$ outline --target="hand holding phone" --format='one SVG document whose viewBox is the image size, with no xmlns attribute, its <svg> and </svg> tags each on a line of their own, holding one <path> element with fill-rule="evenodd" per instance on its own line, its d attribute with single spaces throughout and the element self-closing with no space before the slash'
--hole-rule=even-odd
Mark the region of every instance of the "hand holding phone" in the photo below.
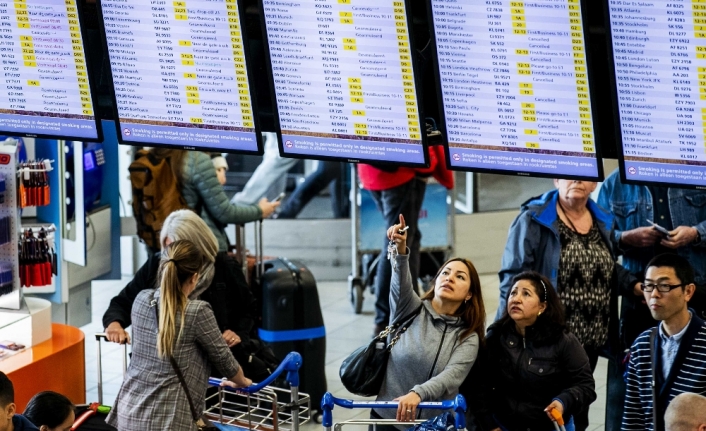
<svg viewBox="0 0 706 431">
<path fill-rule="evenodd" d="M 286 193 L 284 192 L 280 193 L 272 202 L 278 202 L 280 201 L 285 197 Z"/>
<path fill-rule="evenodd" d="M 659 225 L 648 219 L 646 221 L 652 225 L 652 227 L 661 233 L 668 237 L 671 236 L 670 232 L 665 228 Z"/>
</svg>

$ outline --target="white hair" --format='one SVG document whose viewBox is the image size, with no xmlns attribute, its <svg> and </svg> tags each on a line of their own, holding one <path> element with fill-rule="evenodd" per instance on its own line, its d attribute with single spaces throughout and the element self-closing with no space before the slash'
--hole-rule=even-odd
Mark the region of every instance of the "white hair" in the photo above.
<svg viewBox="0 0 706 431">
<path fill-rule="evenodd" d="M 218 242 L 215 236 L 211 230 L 201 218 L 192 210 L 185 209 L 172 212 L 165 220 L 160 235 L 160 243 L 163 250 L 166 246 L 165 242 L 168 238 L 172 242 L 180 240 L 186 240 L 192 243 L 200 250 L 204 257 L 204 265 L 200 271 L 200 277 L 194 292 L 197 295 L 210 285 L 215 271 L 214 264 L 218 250 Z"/>
</svg>

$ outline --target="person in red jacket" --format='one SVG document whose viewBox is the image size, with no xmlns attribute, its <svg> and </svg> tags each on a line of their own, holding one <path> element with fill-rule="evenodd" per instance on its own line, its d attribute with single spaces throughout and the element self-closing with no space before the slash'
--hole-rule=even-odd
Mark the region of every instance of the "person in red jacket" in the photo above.
<svg viewBox="0 0 706 431">
<path fill-rule="evenodd" d="M 454 187 L 453 173 L 447 169 L 443 146 L 436 145 L 428 147 L 430 167 L 421 168 L 373 166 L 364 164 L 358 164 L 358 172 L 362 187 L 370 192 L 387 225 L 394 225 L 402 213 L 409 228 L 407 235 L 410 252 L 409 265 L 413 281 L 417 280 L 419 275 L 420 249 L 421 233 L 418 228 L 418 217 L 423 201 L 428 178 L 433 176 L 439 183 L 449 189 Z M 387 259 L 379 259 L 377 267 L 377 275 L 375 289 L 376 296 L 374 336 L 382 331 L 389 323 L 390 312 L 389 299 L 390 282 L 392 273 L 390 263 Z M 383 242 L 382 253 L 386 253 L 388 242 L 386 235 L 382 238 Z"/>
</svg>

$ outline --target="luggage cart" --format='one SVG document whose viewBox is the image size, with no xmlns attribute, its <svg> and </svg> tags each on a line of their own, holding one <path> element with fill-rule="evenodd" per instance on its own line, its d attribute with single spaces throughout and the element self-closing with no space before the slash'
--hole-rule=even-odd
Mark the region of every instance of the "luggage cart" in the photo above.
<svg viewBox="0 0 706 431">
<path fill-rule="evenodd" d="M 311 400 L 308 394 L 299 392 L 299 376 L 298 371 L 302 363 L 302 358 L 299 353 L 291 352 L 285 358 L 275 371 L 264 381 L 246 388 L 235 389 L 220 386 L 222 379 L 210 378 L 208 383 L 212 386 L 218 387 L 218 391 L 206 399 L 206 406 L 211 405 L 203 412 L 217 427 L 224 431 L 239 430 L 266 431 L 298 431 L 300 426 L 310 421 L 311 417 Z M 285 380 L 291 388 L 285 389 L 270 385 L 286 370 Z"/>
<path fill-rule="evenodd" d="M 559 411 L 554 408 L 550 411 L 550 413 L 552 417 L 552 422 L 556 431 L 566 431 L 564 419 Z"/>
<path fill-rule="evenodd" d="M 353 419 L 333 424 L 333 416 L 332 411 L 335 405 L 349 409 L 362 408 L 360 409 L 383 408 L 397 408 L 398 403 L 394 401 L 356 401 L 337 398 L 327 392 L 324 396 L 321 403 L 321 407 L 323 411 L 323 426 L 325 431 L 331 431 L 333 425 L 334 431 L 340 431 L 344 425 L 351 425 L 366 426 L 371 425 L 375 428 L 376 425 L 406 425 L 410 426 L 424 422 L 428 419 L 423 419 L 407 422 L 398 422 L 393 419 Z M 463 396 L 459 394 L 452 400 L 433 402 L 422 402 L 416 408 L 421 409 L 453 410 L 455 414 L 455 426 L 457 431 L 462 431 L 466 429 L 466 425 L 465 412 L 467 407 L 466 402 Z"/>
<path fill-rule="evenodd" d="M 349 299 L 356 315 L 362 313 L 363 293 L 367 289 L 373 292 L 375 269 L 380 259 L 385 257 L 384 250 L 381 254 L 381 246 L 384 233 L 387 229 L 381 214 L 377 209 L 369 191 L 362 189 L 359 184 L 356 167 L 352 164 L 351 173 L 351 222 L 352 244 L 352 271 L 348 278 Z M 448 190 L 432 178 L 429 179 L 418 221 L 419 230 L 423 233 L 420 254 L 420 267 L 424 267 L 424 262 L 428 261 L 437 269 L 453 251 L 455 234 L 454 201 L 455 196 L 452 190 Z M 444 259 L 439 261 L 434 254 L 442 254 Z"/>
</svg>

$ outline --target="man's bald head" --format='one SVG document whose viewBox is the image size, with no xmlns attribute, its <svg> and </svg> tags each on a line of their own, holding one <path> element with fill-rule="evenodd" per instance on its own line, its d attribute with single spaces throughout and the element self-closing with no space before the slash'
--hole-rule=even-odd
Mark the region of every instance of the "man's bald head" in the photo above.
<svg viewBox="0 0 706 431">
<path fill-rule="evenodd" d="M 706 431 L 706 397 L 692 393 L 682 393 L 674 398 L 669 405 L 665 414 L 665 431 Z"/>
</svg>

